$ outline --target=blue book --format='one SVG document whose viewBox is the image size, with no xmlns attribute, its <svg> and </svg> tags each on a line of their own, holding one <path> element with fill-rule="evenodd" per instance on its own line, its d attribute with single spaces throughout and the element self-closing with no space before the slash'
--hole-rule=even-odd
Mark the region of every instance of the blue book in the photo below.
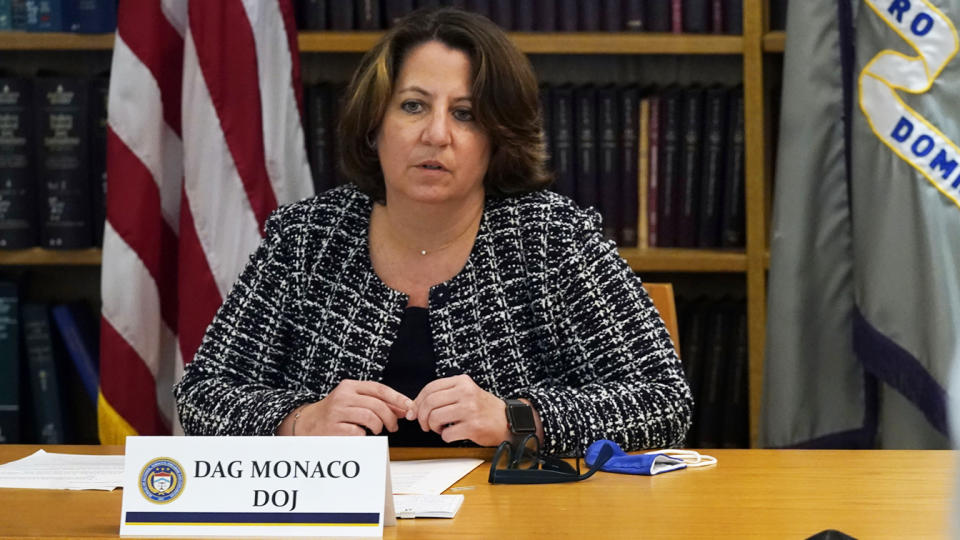
<svg viewBox="0 0 960 540">
<path fill-rule="evenodd" d="M 10 0 L 11 9 L 10 7 L 11 26 L 14 31 L 27 31 L 27 19 L 26 0 Z"/>
<path fill-rule="evenodd" d="M 72 32 L 81 33 L 111 33 L 116 30 L 117 20 L 117 0 L 87 0 L 71 1 L 67 0 L 65 4 L 69 8 L 65 14 L 65 29 Z"/>
<path fill-rule="evenodd" d="M 63 419 L 52 337 L 46 304 L 28 303 L 22 306 L 23 341 L 25 346 L 34 416 L 34 425 L 37 442 L 41 444 L 63 444 L 65 440 Z"/>
<path fill-rule="evenodd" d="M 12 5 L 11 0 L 0 0 L 0 31 L 7 31 L 12 30 Z"/>
<path fill-rule="evenodd" d="M 18 298 L 16 284 L 9 282 L 0 282 L 0 443 L 20 443 L 20 424 L 19 365 L 20 359 L 19 348 L 19 321 Z"/>
<path fill-rule="evenodd" d="M 98 356 L 98 348 L 95 322 L 88 308 L 84 304 L 75 303 L 71 304 L 58 305 L 52 308 L 52 316 L 67 353 L 78 375 L 86 394 L 92 405 L 96 406 L 99 389 Z"/>
<path fill-rule="evenodd" d="M 32 32 L 61 32 L 67 30 L 65 12 L 65 5 L 68 0 L 26 0 L 26 30 Z"/>
</svg>

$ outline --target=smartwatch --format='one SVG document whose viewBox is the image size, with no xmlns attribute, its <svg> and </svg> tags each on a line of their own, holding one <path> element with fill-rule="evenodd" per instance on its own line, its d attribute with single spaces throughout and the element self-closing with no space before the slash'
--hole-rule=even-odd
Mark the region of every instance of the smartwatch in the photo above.
<svg viewBox="0 0 960 540">
<path fill-rule="evenodd" d="M 536 433 L 536 426 L 534 418 L 533 409 L 530 405 L 517 399 L 505 399 L 506 409 L 505 408 L 506 416 L 510 430 L 513 436 L 513 443 L 518 444 L 527 434 Z"/>
</svg>

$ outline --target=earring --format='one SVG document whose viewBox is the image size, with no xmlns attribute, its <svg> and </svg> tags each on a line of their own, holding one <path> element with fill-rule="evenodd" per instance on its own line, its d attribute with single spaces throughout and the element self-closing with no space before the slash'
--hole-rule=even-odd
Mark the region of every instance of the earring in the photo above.
<svg viewBox="0 0 960 540">
<path fill-rule="evenodd" d="M 372 138 L 371 139 L 371 134 L 366 135 L 366 142 L 369 148 L 373 150 L 376 150 L 377 146 L 376 140 Z"/>
</svg>

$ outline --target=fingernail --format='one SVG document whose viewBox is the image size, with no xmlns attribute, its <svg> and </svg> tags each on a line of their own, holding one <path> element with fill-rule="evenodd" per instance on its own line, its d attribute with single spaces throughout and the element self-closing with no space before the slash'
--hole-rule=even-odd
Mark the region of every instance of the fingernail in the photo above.
<svg viewBox="0 0 960 540">
<path fill-rule="evenodd" d="M 407 420 L 413 420 L 417 417 L 416 416 L 413 410 L 409 409 L 406 414 L 405 416 Z"/>
</svg>

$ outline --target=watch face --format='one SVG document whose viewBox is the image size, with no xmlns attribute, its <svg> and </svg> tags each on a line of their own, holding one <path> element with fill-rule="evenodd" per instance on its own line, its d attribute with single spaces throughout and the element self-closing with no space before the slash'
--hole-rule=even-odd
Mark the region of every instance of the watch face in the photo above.
<svg viewBox="0 0 960 540">
<path fill-rule="evenodd" d="M 509 404 L 507 408 L 511 431 L 514 433 L 533 433 L 536 429 L 532 409 L 529 405 L 523 404 Z"/>
</svg>

